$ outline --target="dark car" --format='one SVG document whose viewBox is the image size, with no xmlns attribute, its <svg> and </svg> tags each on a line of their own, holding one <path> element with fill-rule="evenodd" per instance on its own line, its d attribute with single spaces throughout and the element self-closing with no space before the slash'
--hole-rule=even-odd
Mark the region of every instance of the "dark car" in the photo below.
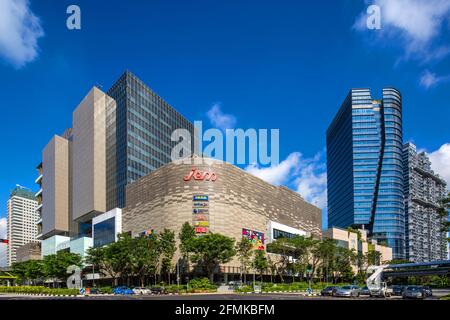
<svg viewBox="0 0 450 320">
<path fill-rule="evenodd" d="M 370 291 L 366 285 L 365 287 L 361 288 L 360 293 L 360 295 L 370 296 Z"/>
<path fill-rule="evenodd" d="M 153 287 L 150 290 L 152 295 L 153 294 L 160 295 L 162 294 L 166 294 L 167 292 L 165 288 L 163 287 Z"/>
<path fill-rule="evenodd" d="M 424 299 L 426 295 L 426 293 L 423 286 L 407 286 L 404 291 L 402 297 L 403 295 L 403 299 Z"/>
<path fill-rule="evenodd" d="M 404 292 L 405 287 L 401 285 L 396 285 L 392 286 L 392 295 L 395 296 L 402 296 L 403 294 L 403 290 Z"/>
<path fill-rule="evenodd" d="M 336 286 L 329 286 L 327 287 L 322 290 L 321 291 L 321 296 L 334 296 L 335 292 L 338 287 Z"/>
<path fill-rule="evenodd" d="M 423 287 L 425 294 L 426 297 L 431 297 L 433 295 L 431 287 L 427 286 L 425 286 Z"/>
<path fill-rule="evenodd" d="M 101 294 L 101 291 L 97 288 L 90 288 L 90 294 Z"/>
</svg>

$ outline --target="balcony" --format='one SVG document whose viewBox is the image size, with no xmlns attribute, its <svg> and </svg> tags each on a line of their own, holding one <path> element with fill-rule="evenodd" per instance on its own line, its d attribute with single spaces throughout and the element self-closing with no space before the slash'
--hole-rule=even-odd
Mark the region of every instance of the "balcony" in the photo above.
<svg viewBox="0 0 450 320">
<path fill-rule="evenodd" d="M 36 207 L 36 211 L 40 211 L 42 208 L 42 203 L 41 203 Z"/>
<path fill-rule="evenodd" d="M 42 240 L 43 235 L 44 234 L 40 233 L 36 235 L 36 239 L 38 240 Z"/>
<path fill-rule="evenodd" d="M 37 226 L 38 225 L 42 224 L 42 217 L 40 217 L 36 222 Z"/>
<path fill-rule="evenodd" d="M 36 184 L 40 184 L 42 180 L 43 176 L 43 174 L 40 174 L 35 181 Z"/>
<path fill-rule="evenodd" d="M 36 198 L 42 195 L 42 189 L 39 189 L 39 190 L 35 195 Z"/>
</svg>

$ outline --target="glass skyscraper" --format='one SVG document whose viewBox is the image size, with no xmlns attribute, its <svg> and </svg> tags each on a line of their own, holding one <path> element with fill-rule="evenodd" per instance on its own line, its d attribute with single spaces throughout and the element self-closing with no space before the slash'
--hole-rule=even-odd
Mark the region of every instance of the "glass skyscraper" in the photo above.
<svg viewBox="0 0 450 320">
<path fill-rule="evenodd" d="M 194 125 L 185 118 L 134 75 L 127 70 L 110 89 L 107 94 L 116 101 L 117 107 L 115 114 L 111 114 L 107 121 L 107 171 L 107 210 L 117 207 L 122 208 L 126 205 L 125 192 L 125 186 L 137 179 L 146 175 L 155 169 L 171 161 L 171 151 L 176 142 L 171 142 L 171 134 L 176 129 L 187 129 L 191 134 L 191 146 L 194 147 Z"/>
<path fill-rule="evenodd" d="M 405 221 L 403 187 L 403 175 L 402 152 L 403 145 L 402 132 L 402 99 L 399 91 L 392 88 L 384 88 L 382 94 L 382 100 L 373 99 L 369 89 L 352 89 L 348 95 L 327 131 L 328 210 L 328 225 L 344 228 L 351 226 L 365 227 L 372 238 L 393 248 L 393 257 L 397 259 L 405 259 Z"/>
</svg>

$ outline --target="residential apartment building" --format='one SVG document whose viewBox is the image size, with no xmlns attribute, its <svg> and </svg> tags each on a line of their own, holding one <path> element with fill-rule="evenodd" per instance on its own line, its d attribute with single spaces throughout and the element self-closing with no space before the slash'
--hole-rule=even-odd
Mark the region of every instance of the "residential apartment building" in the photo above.
<svg viewBox="0 0 450 320">
<path fill-rule="evenodd" d="M 444 218 L 440 217 L 438 213 L 440 206 L 440 202 L 446 195 L 446 182 L 437 174 L 433 172 L 429 158 L 425 152 L 418 152 L 416 146 L 411 143 L 405 143 L 403 150 L 404 174 L 404 187 L 406 227 L 406 259 L 416 262 L 427 262 L 435 260 L 445 260 L 448 256 L 447 234 L 441 231 Z"/>
<path fill-rule="evenodd" d="M 16 186 L 11 192 L 7 204 L 7 233 L 8 243 L 7 264 L 10 266 L 17 261 L 17 249 L 24 245 L 31 242 L 36 241 L 37 231 L 36 221 L 39 219 L 36 211 L 37 203 L 34 193 L 30 190 L 20 186 Z"/>
<path fill-rule="evenodd" d="M 369 231 L 369 235 L 372 239 L 385 243 L 393 249 L 393 257 L 397 259 L 405 259 L 405 221 L 403 187 L 403 169 L 402 154 L 403 150 L 402 125 L 402 97 L 398 90 L 391 88 L 383 88 L 381 99 L 374 99 L 371 94 L 370 89 L 352 89 L 346 98 L 327 131 L 327 164 L 328 186 L 328 224 L 329 228 L 335 227 L 346 228 L 350 226 L 363 227 Z"/>
</svg>

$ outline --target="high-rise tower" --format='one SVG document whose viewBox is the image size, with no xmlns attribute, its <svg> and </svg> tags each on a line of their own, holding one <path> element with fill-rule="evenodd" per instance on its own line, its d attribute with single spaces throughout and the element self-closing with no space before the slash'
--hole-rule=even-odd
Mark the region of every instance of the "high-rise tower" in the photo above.
<svg viewBox="0 0 450 320">
<path fill-rule="evenodd" d="M 346 228 L 350 226 L 362 226 L 370 231 L 370 236 L 380 242 L 384 243 L 393 248 L 393 257 L 399 259 L 405 258 L 405 222 L 403 188 L 403 174 L 402 151 L 403 146 L 402 131 L 402 97 L 398 90 L 391 88 L 384 88 L 382 95 L 382 99 L 378 100 L 373 98 L 369 89 L 352 89 L 348 95 L 327 131 L 328 207 L 328 225 Z"/>
</svg>

